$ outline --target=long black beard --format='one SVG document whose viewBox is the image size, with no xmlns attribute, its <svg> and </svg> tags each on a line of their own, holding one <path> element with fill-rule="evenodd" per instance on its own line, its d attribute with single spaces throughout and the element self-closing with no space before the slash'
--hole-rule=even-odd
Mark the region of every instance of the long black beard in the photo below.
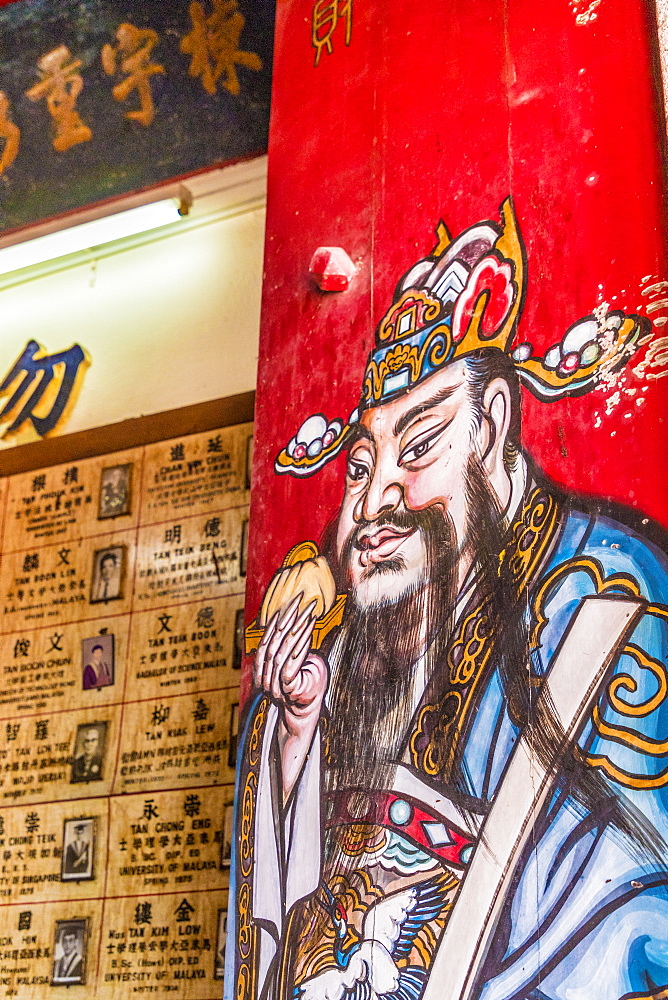
<svg viewBox="0 0 668 1000">
<path fill-rule="evenodd" d="M 449 517 L 439 508 L 434 507 L 418 512 L 403 510 L 384 515 L 374 525 L 393 525 L 399 528 L 414 527 L 421 533 L 426 551 L 423 578 L 395 603 L 381 601 L 372 607 L 359 607 L 351 593 L 336 650 L 337 666 L 333 677 L 330 704 L 330 767 L 327 781 L 328 789 L 347 787 L 382 788 L 386 783 L 388 766 L 396 761 L 410 721 L 415 662 L 425 650 L 427 671 L 440 657 L 450 637 L 455 603 L 457 556 L 454 530 Z M 339 568 L 347 578 L 351 552 L 359 533 L 370 525 L 364 522 L 356 527 L 344 546 Z M 373 568 L 382 582 L 382 574 L 395 572 L 396 562 L 388 560 Z"/>
</svg>

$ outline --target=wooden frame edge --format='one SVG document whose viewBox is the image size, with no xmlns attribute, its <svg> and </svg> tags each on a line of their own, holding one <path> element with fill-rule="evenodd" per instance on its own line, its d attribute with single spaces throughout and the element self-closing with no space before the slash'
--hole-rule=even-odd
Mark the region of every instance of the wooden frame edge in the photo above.
<svg viewBox="0 0 668 1000">
<path fill-rule="evenodd" d="M 116 423 L 0 450 L 0 476 L 8 476 L 150 444 L 173 438 L 254 421 L 255 391 L 243 393 L 130 419 Z"/>
</svg>

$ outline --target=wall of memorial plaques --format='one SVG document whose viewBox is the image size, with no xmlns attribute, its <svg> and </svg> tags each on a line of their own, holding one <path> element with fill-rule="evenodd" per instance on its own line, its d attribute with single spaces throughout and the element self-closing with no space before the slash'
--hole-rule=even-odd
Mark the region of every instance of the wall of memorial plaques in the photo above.
<svg viewBox="0 0 668 1000">
<path fill-rule="evenodd" d="M 68 997 L 105 998 L 172 994 L 186 1000 L 212 1000 L 222 994 L 243 613 L 252 424 L 244 424 L 10 477 L 0 487 L 2 554 L 0 574 L 0 997 L 42 1000 L 66 985 Z"/>
</svg>

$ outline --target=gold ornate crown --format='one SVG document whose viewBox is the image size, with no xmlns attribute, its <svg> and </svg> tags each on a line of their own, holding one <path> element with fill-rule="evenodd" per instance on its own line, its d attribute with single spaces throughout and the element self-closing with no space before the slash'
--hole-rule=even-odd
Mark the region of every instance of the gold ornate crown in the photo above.
<svg viewBox="0 0 668 1000">
<path fill-rule="evenodd" d="M 590 389 L 600 374 L 624 363 L 635 348 L 642 329 L 642 319 L 619 312 L 585 318 L 569 329 L 560 343 L 552 346 L 543 358 L 535 355 L 532 345 L 524 342 L 512 349 L 525 293 L 526 264 L 524 247 L 510 197 L 501 206 L 502 227 L 490 221 L 471 227 L 453 241 L 442 221 L 437 230 L 439 241 L 432 254 L 413 267 L 398 284 L 395 300 L 376 330 L 376 345 L 368 359 L 363 386 L 362 407 L 374 407 L 399 396 L 452 361 L 489 346 L 510 354 L 521 379 L 534 394 L 547 401 Z"/>
<path fill-rule="evenodd" d="M 530 342 L 515 342 L 526 289 L 526 253 L 510 197 L 500 207 L 501 225 L 490 220 L 472 226 L 453 240 L 442 220 L 437 227 L 438 242 L 431 254 L 414 265 L 399 281 L 392 304 L 376 329 L 376 342 L 367 361 L 360 404 L 347 421 L 328 421 L 321 413 L 310 417 L 276 459 L 276 472 L 308 477 L 338 453 L 362 411 L 396 399 L 453 361 L 484 348 L 495 348 L 511 356 L 521 381 L 537 398 L 547 402 L 587 392 L 607 375 L 622 367 L 636 350 L 649 322 L 643 317 L 601 307 L 571 326 L 558 343 L 553 343 L 542 356 Z"/>
</svg>

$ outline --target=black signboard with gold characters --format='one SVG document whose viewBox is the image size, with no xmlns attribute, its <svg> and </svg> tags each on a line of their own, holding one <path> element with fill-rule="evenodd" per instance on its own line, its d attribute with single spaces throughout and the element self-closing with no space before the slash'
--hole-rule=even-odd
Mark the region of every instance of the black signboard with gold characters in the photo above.
<svg viewBox="0 0 668 1000">
<path fill-rule="evenodd" d="M 180 0 L 170 3 L 158 0 L 18 0 L 0 8 L 0 230 L 15 227 L 203 169 L 265 152 L 267 145 L 275 0 Z"/>
<path fill-rule="evenodd" d="M 244 424 L 11 477 L 2 482 L 0 501 L 3 561 L 0 570 L 0 942 L 0 996 L 40 1000 L 64 986 L 67 996 L 111 999 L 146 993 L 210 1000 L 220 997 L 225 953 L 236 746 L 238 735 L 238 684 L 243 638 L 244 579 L 252 425 Z"/>
</svg>

